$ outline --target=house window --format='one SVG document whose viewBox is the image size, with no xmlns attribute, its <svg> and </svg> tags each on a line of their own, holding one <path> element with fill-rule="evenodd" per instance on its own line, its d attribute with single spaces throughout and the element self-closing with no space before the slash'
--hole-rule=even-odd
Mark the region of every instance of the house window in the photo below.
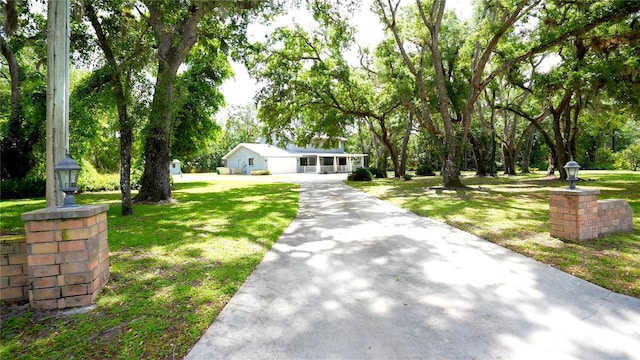
<svg viewBox="0 0 640 360">
<path fill-rule="evenodd" d="M 249 158 L 248 160 L 248 164 L 251 166 L 255 165 L 254 164 L 254 158 Z"/>
<path fill-rule="evenodd" d="M 341 158 L 338 158 L 338 165 L 347 165 L 347 158 L 343 157 L 339 157 Z"/>
<path fill-rule="evenodd" d="M 300 160 L 300 166 L 315 166 L 315 158 L 303 157 L 301 157 Z"/>
</svg>

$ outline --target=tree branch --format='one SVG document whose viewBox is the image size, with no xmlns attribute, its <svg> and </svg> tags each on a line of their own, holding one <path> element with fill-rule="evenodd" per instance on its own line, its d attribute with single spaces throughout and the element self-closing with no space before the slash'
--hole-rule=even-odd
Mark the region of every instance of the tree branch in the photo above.
<svg viewBox="0 0 640 360">
<path fill-rule="evenodd" d="M 519 63 L 531 57 L 547 50 L 563 42 L 572 37 L 576 37 L 585 33 L 604 23 L 611 22 L 616 22 L 627 17 L 629 15 L 640 11 L 640 1 L 627 1 L 625 6 L 621 6 L 621 8 L 617 9 L 618 12 L 612 14 L 608 13 L 601 16 L 595 19 L 589 23 L 572 30 L 563 33 L 556 38 L 548 41 L 530 49 L 529 51 L 507 62 L 494 71 L 483 81 L 478 85 L 482 87 L 487 86 L 495 77 Z"/>
</svg>

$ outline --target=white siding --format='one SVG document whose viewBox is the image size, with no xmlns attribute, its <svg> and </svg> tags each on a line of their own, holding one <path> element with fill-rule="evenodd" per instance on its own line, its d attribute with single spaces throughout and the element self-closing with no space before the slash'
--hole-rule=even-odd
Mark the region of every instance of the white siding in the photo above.
<svg viewBox="0 0 640 360">
<path fill-rule="evenodd" d="M 278 174 L 297 173 L 297 159 L 294 157 L 270 157 L 266 159 L 255 152 L 245 147 L 241 147 L 226 159 L 226 166 L 230 168 L 238 168 L 242 169 L 242 174 L 249 174 L 255 170 L 268 170 L 273 174 Z M 253 159 L 253 165 L 250 165 L 250 159 Z"/>
<path fill-rule="evenodd" d="M 267 170 L 267 164 L 264 159 L 258 154 L 246 148 L 242 147 L 232 154 L 226 161 L 227 167 L 234 168 L 241 168 L 243 174 L 250 174 L 254 170 Z M 253 158 L 253 165 L 249 165 L 249 159 Z"/>
<path fill-rule="evenodd" d="M 268 166 L 267 167 L 271 174 L 282 174 L 297 173 L 297 160 L 294 156 L 289 158 L 268 158 L 267 162 Z"/>
</svg>

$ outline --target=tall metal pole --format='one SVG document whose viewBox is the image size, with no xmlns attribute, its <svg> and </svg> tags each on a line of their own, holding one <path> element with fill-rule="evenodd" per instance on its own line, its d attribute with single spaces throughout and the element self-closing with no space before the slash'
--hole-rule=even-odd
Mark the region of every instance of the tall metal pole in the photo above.
<svg viewBox="0 0 640 360">
<path fill-rule="evenodd" d="M 47 96 L 46 113 L 47 125 L 46 152 L 46 207 L 54 207 L 62 204 L 63 196 L 62 192 L 58 191 L 53 167 L 65 156 L 65 152 L 68 148 L 68 87 L 69 79 L 68 75 L 69 53 L 69 0 L 49 0 L 47 18 Z"/>
</svg>

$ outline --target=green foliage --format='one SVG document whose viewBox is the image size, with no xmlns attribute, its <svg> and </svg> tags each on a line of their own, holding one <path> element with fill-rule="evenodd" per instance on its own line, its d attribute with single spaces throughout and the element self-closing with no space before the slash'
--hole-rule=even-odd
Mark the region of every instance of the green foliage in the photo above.
<svg viewBox="0 0 640 360">
<path fill-rule="evenodd" d="M 372 174 L 365 168 L 357 168 L 356 170 L 347 176 L 347 180 L 350 181 L 372 181 Z"/>
<path fill-rule="evenodd" d="M 142 168 L 140 167 L 133 167 L 130 176 L 130 185 L 132 190 L 136 190 L 140 189 L 141 184 L 141 180 L 143 172 Z"/>
<path fill-rule="evenodd" d="M 87 160 L 83 159 L 81 162 L 81 170 L 78 179 L 78 184 L 79 192 L 88 192 L 111 191 L 120 190 L 120 175 L 117 173 L 101 173 Z M 140 188 L 140 181 L 142 174 L 142 169 L 136 167 L 132 169 L 130 177 L 131 189 L 135 190 Z M 170 178 L 171 185 L 173 185 L 173 178 Z"/>
<path fill-rule="evenodd" d="M 624 168 L 629 169 L 636 171 L 640 166 L 640 141 L 637 142 L 629 146 L 618 154 Z"/>
<path fill-rule="evenodd" d="M 611 150 L 604 148 L 598 148 L 595 153 L 595 161 L 593 165 L 590 169 L 597 170 L 613 170 L 616 168 L 615 163 L 615 158 L 614 154 Z"/>
<path fill-rule="evenodd" d="M 241 143 L 246 142 L 251 143 L 256 142 L 262 132 L 262 123 L 258 120 L 255 106 L 249 104 L 245 105 L 235 106 L 229 108 L 227 117 L 225 121 L 224 136 L 218 141 L 229 150 Z"/>
<path fill-rule="evenodd" d="M 81 162 L 81 170 L 78 179 L 78 192 L 114 191 L 119 189 L 119 174 L 100 174 L 91 163 L 83 159 Z"/>
<path fill-rule="evenodd" d="M 255 176 L 266 175 L 270 175 L 270 171 L 268 170 L 253 170 L 252 172 L 251 170 L 251 175 Z"/>
<path fill-rule="evenodd" d="M 188 70 L 177 76 L 176 83 L 174 106 L 176 113 L 172 120 L 172 136 L 171 151 L 172 157 L 182 159 L 187 162 L 208 149 L 216 134 L 220 130 L 213 116 L 224 103 L 224 99 L 218 88 L 231 73 L 230 65 L 225 54 L 220 51 L 219 39 L 206 39 L 195 45 L 187 58 Z"/>
<path fill-rule="evenodd" d="M 373 177 L 378 178 L 387 178 L 387 174 L 386 170 L 381 169 L 373 166 L 369 167 L 366 169 L 371 173 Z"/>
<path fill-rule="evenodd" d="M 35 175 L 31 173 L 26 176 L 27 177 L 16 179 L 3 177 L 0 181 L 0 199 L 4 200 L 9 199 L 17 199 L 41 197 L 45 196 L 46 188 L 46 180 L 44 177 Z"/>
<path fill-rule="evenodd" d="M 250 73 L 266 84 L 258 94 L 256 99 L 259 103 L 259 117 L 265 125 L 265 135 L 274 136 L 280 142 L 288 142 L 292 139 L 297 143 L 308 144 L 314 136 L 323 135 L 333 138 L 344 135 L 349 125 L 354 123 L 355 119 L 371 111 L 373 87 L 360 75 L 355 75 L 344 56 L 344 50 L 353 40 L 354 29 L 349 25 L 345 14 L 346 10 L 323 1 L 317 1 L 310 6 L 317 27 L 311 31 L 299 25 L 278 29 L 271 34 L 267 43 L 257 45 L 250 61 Z"/>
<path fill-rule="evenodd" d="M 26 40 L 21 36 L 8 44 L 8 51 L 13 47 L 19 67 L 18 83 L 14 84 L 7 80 L 9 71 L 2 62 L 2 76 L 0 76 L 0 87 L 2 95 L 0 109 L 0 148 L 2 161 L 0 161 L 0 174 L 1 178 L 10 177 L 16 179 L 23 178 L 45 158 L 46 120 L 46 69 L 40 66 L 42 50 L 38 47 L 47 45 L 39 40 L 40 35 L 30 34 L 35 37 L 33 42 L 29 42 L 30 47 L 20 42 Z M 20 95 L 15 109 L 11 100 L 12 88 L 15 84 Z"/>
<path fill-rule="evenodd" d="M 21 108 L 23 112 L 20 117 L 17 124 L 7 123 L 0 127 L 1 137 L 3 141 L 2 148 L 2 159 L 1 164 L 3 177 L 23 177 L 45 159 L 46 131 L 46 76 L 44 72 L 39 72 L 34 69 L 22 69 L 30 72 L 22 82 L 22 91 Z M 4 161 L 10 158 L 14 161 Z"/>
<path fill-rule="evenodd" d="M 183 358 L 204 332 L 296 215 L 298 207 L 297 185 L 253 182 L 177 182 L 173 194 L 178 203 L 169 205 L 134 205 L 134 216 L 121 216 L 119 194 L 104 193 L 76 196 L 76 202 L 90 204 L 109 203 L 108 219 L 111 278 L 98 296 L 95 309 L 85 313 L 58 317 L 46 312 L 31 311 L 6 317 L 3 304 L 0 355 L 1 359 L 136 359 L 140 358 L 157 359 Z M 45 201 L 1 201 L 0 229 L 24 230 L 19 214 L 43 207 Z"/>
<path fill-rule="evenodd" d="M 240 106 L 233 106 L 227 109 L 227 115 L 226 119 L 223 118 L 224 127 L 215 132 L 213 139 L 209 142 L 208 146 L 190 157 L 183 159 L 183 168 L 185 172 L 215 172 L 217 167 L 222 166 L 222 157 L 229 151 L 240 143 L 245 142 L 253 143 L 258 139 L 261 133 L 262 124 L 258 121 L 256 111 L 254 105 L 242 105 Z"/>
<path fill-rule="evenodd" d="M 216 141 L 211 144 L 209 148 L 192 158 L 184 162 L 185 164 L 182 168 L 184 172 L 211 172 L 216 170 L 216 168 L 222 165 L 222 157 L 232 148 L 227 148 Z"/>
<path fill-rule="evenodd" d="M 403 180 L 408 181 L 413 179 L 413 175 L 409 174 L 404 174 L 403 176 Z"/>
<path fill-rule="evenodd" d="M 421 176 L 435 176 L 434 170 L 432 166 L 429 164 L 420 164 L 416 169 L 415 174 Z"/>
<path fill-rule="evenodd" d="M 100 172 L 117 172 L 119 168 L 119 139 L 114 90 L 110 78 L 110 69 L 105 66 L 89 73 L 80 71 L 71 71 L 75 81 L 71 84 L 70 109 L 70 142 L 74 158 L 87 159 Z"/>
</svg>

